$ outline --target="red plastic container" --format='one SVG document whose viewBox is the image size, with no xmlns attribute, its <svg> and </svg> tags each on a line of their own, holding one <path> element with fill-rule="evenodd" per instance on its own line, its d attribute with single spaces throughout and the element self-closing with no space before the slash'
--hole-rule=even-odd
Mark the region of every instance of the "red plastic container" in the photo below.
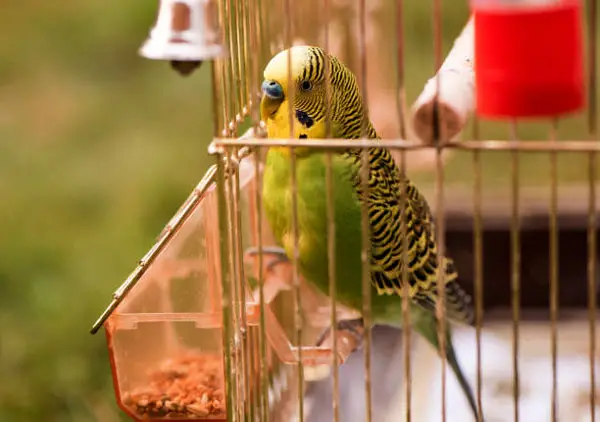
<svg viewBox="0 0 600 422">
<path fill-rule="evenodd" d="M 475 29 L 475 61 L 477 113 L 482 116 L 494 118 L 535 117 L 552 117 L 577 111 L 585 106 L 582 46 L 581 4 L 579 0 L 549 0 L 543 1 L 471 0 Z"/>
</svg>

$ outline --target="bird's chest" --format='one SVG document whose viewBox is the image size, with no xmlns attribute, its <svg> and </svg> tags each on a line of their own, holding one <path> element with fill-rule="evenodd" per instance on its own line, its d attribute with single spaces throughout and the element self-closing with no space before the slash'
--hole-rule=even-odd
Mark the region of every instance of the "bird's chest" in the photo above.
<svg viewBox="0 0 600 422">
<path fill-rule="evenodd" d="M 325 290 L 328 282 L 328 241 L 329 231 L 327 213 L 328 203 L 333 206 L 332 212 L 335 231 L 335 263 L 338 277 L 345 280 L 345 292 L 354 293 L 353 280 L 360 291 L 360 262 L 361 240 L 360 208 L 344 162 L 339 157 L 334 159 L 334 167 L 332 171 L 332 189 L 328 189 L 326 181 L 325 158 L 321 153 L 297 159 L 296 181 L 294 190 L 290 181 L 290 168 L 285 156 L 273 150 L 273 156 L 267 158 L 263 180 L 263 193 L 265 214 L 277 240 L 291 258 L 296 249 L 299 253 L 299 263 L 304 276 Z"/>
<path fill-rule="evenodd" d="M 289 155 L 281 151 L 271 150 L 268 155 L 263 178 L 263 204 L 267 220 L 276 238 L 285 249 L 290 257 L 297 246 L 301 258 L 307 259 L 320 245 L 326 217 L 325 198 L 325 188 L 324 175 L 319 170 L 319 161 L 316 157 L 300 158 L 297 161 L 295 183 L 291 182 L 291 168 L 289 160 Z"/>
</svg>

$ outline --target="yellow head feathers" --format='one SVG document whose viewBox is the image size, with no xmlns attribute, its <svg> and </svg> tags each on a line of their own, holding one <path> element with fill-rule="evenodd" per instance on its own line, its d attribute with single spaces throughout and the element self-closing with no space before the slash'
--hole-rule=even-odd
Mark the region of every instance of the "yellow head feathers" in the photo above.
<svg viewBox="0 0 600 422">
<path fill-rule="evenodd" d="M 312 51 L 322 51 L 317 47 L 301 45 L 299 46 L 294 46 L 289 49 L 277 53 L 269 62 L 265 68 L 263 75 L 265 80 L 270 80 L 278 82 L 282 86 L 285 96 L 288 92 L 287 85 L 290 74 L 292 82 L 297 81 L 310 61 Z M 291 61 L 291 72 L 288 72 L 288 65 Z"/>
<path fill-rule="evenodd" d="M 267 130 L 269 138 L 323 138 L 327 136 L 342 138 L 361 138 L 363 123 L 367 123 L 369 137 L 376 136 L 365 116 L 362 98 L 353 73 L 334 56 L 326 55 L 322 48 L 311 46 L 294 46 L 275 55 L 267 65 L 264 71 L 264 80 L 262 86 L 263 96 L 261 102 L 261 117 L 267 126 Z M 326 125 L 326 115 L 330 116 L 330 125 Z M 327 126 L 331 127 L 331 132 L 327 132 Z M 329 64 L 329 73 L 325 70 Z"/>
<path fill-rule="evenodd" d="M 264 80 L 262 85 L 263 97 L 261 101 L 261 117 L 266 123 L 269 137 L 284 138 L 292 137 L 297 138 L 313 138 L 324 137 L 323 124 L 315 124 L 324 116 L 324 72 L 325 54 L 321 48 L 310 46 L 294 46 L 275 55 L 269 62 L 264 71 Z M 294 120 L 293 129 L 290 128 L 290 113 Z"/>
</svg>

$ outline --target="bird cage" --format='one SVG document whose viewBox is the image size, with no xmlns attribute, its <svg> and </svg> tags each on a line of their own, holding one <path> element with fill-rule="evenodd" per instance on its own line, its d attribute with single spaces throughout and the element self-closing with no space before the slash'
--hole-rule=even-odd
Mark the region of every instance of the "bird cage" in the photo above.
<svg viewBox="0 0 600 422">
<path fill-rule="evenodd" d="M 162 40 L 160 52 L 149 58 L 168 60 L 184 75 L 208 60 L 213 84 L 214 138 L 209 150 L 216 162 L 163 231 L 156 243 L 121 287 L 92 330 L 105 326 L 117 399 L 121 408 L 135 420 L 317 421 L 316 414 L 330 412 L 332 421 L 406 420 L 419 422 L 475 420 L 444 361 L 412 331 L 408 297 L 399 294 L 402 348 L 393 356 L 402 362 L 397 384 L 383 399 L 374 392 L 384 381 L 372 376 L 374 367 L 386 369 L 391 363 L 372 361 L 377 345 L 373 336 L 369 269 L 368 224 L 363 222 L 362 308 L 348 309 L 335 298 L 344 282 L 329 272 L 329 291 L 320 291 L 302 275 L 296 256 L 278 263 L 277 240 L 265 216 L 261 189 L 268 148 L 289 148 L 292 193 L 297 187 L 297 149 L 309 146 L 328 158 L 349 147 L 366 151 L 375 144 L 369 139 L 268 139 L 260 113 L 262 69 L 277 52 L 298 44 L 318 45 L 342 58 L 355 73 L 369 111 L 377 110 L 373 125 L 395 122 L 377 146 L 390 149 L 401 171 L 408 174 L 430 204 L 435 218 L 438 253 L 453 256 L 463 286 L 473 298 L 475 327 L 453 327 L 455 348 L 475 396 L 479 421 L 557 420 L 594 421 L 598 405 L 595 367 L 598 356 L 596 342 L 598 263 L 596 182 L 599 177 L 596 95 L 596 1 L 588 1 L 587 51 L 582 50 L 582 4 L 577 0 L 529 1 L 475 0 L 446 58 L 442 60 L 442 0 L 434 1 L 430 17 L 433 29 L 434 71 L 410 108 L 407 104 L 406 7 L 402 2 L 346 2 L 339 0 L 275 1 L 163 0 L 160 10 L 172 19 L 159 18 L 147 45 Z M 185 25 L 188 55 L 177 55 L 174 13 L 182 3 L 194 18 Z M 569 129 L 586 124 L 587 131 L 579 140 L 558 131 L 558 122 L 584 106 L 583 88 L 587 88 L 586 122 L 577 116 Z M 334 190 L 329 169 L 326 179 L 327 240 L 343 229 L 330 215 Z M 501 140 L 482 137 L 489 117 L 505 120 L 508 135 Z M 339 378 L 354 353 L 364 355 L 361 371 L 346 375 L 353 380 L 346 385 Z M 538 139 L 519 140 L 521 121 L 538 117 Z M 377 16 L 394 15 L 392 41 L 383 44 Z M 361 385 L 359 412 L 344 411 L 351 405 L 339 394 Z M 411 176 L 415 156 L 428 153 L 433 168 Z M 331 380 L 329 397 L 310 396 L 308 385 Z M 360 338 L 339 324 L 363 316 Z M 523 36 L 535 27 L 535 42 L 515 42 L 516 27 Z M 327 266 L 334 269 L 335 241 L 327 241 Z M 291 196 L 293 226 L 297 229 L 298 201 Z M 383 77 L 397 82 L 393 89 L 379 89 Z M 567 38 L 551 32 L 558 26 L 570 30 Z M 375 52 L 379 46 L 393 50 L 395 57 Z M 435 311 L 443 330 L 443 305 Z M 568 183 L 560 183 L 559 172 L 568 173 Z M 392 97 L 393 107 L 377 108 Z M 587 80 L 583 72 L 584 54 L 587 60 Z M 487 187 L 491 179 L 504 188 Z M 298 253 L 300 239 L 290 240 Z M 544 64 L 554 68 L 541 76 Z M 449 164 L 450 153 L 459 164 Z"/>
</svg>

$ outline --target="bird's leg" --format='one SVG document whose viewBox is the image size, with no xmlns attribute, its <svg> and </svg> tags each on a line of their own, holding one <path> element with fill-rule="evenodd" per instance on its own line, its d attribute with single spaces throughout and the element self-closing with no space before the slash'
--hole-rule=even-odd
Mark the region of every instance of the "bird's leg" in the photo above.
<svg viewBox="0 0 600 422">
<path fill-rule="evenodd" d="M 363 318 L 355 318 L 357 319 L 346 320 L 342 320 L 337 323 L 337 331 L 344 331 L 350 334 L 355 338 L 357 347 L 353 351 L 360 349 L 362 346 L 364 323 Z M 316 345 L 317 347 L 321 346 L 326 339 L 331 335 L 331 327 L 327 327 L 321 334 L 317 340 Z"/>
<path fill-rule="evenodd" d="M 259 249 L 258 247 L 250 247 L 245 250 L 244 255 L 246 256 L 253 257 L 261 253 L 264 255 L 270 255 L 275 256 L 275 259 L 268 263 L 266 267 L 266 271 L 272 271 L 278 264 L 289 262 L 289 259 L 286 252 L 283 248 L 276 246 L 264 246 Z"/>
</svg>

